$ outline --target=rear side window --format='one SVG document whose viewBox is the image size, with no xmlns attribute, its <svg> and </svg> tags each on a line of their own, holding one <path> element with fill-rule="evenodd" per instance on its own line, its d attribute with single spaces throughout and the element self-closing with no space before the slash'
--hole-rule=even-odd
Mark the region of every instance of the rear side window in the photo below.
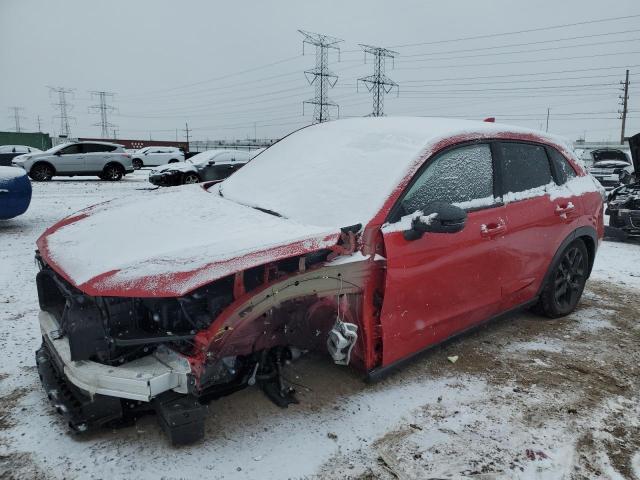
<svg viewBox="0 0 640 480">
<path fill-rule="evenodd" d="M 83 144 L 83 152 L 86 153 L 109 152 L 113 151 L 118 147 L 108 145 L 96 144 Z"/>
<path fill-rule="evenodd" d="M 503 189 L 504 193 L 513 193 L 520 192 L 536 188 L 548 184 L 553 181 L 552 175 L 548 158 L 544 147 L 532 144 L 512 142 L 506 142 L 497 144 L 502 160 L 502 175 Z"/>
<path fill-rule="evenodd" d="M 564 184 L 569 180 L 577 176 L 575 171 L 566 158 L 555 149 L 548 146 L 548 153 L 554 167 L 558 182 L 558 184 Z"/>
<path fill-rule="evenodd" d="M 406 193 L 401 203 L 402 209 L 401 216 L 423 209 L 429 204 L 435 202 L 444 202 L 458 205 L 462 208 L 472 209 L 490 205 L 494 203 L 493 192 L 493 167 L 491 150 L 488 144 L 474 144 L 455 148 L 440 155 L 430 162 Z"/>
</svg>

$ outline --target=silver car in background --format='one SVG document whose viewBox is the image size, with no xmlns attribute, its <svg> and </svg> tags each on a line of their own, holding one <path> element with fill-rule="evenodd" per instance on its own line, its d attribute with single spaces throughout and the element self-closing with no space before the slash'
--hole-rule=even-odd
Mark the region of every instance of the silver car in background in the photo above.
<svg viewBox="0 0 640 480">
<path fill-rule="evenodd" d="M 120 181 L 126 174 L 134 171 L 130 154 L 126 153 L 122 145 L 104 142 L 71 142 L 58 145 L 41 153 L 32 153 L 18 156 L 13 159 L 12 165 L 23 168 L 34 181 L 49 181 L 54 176 L 97 176 L 103 180 L 112 181 Z"/>
</svg>

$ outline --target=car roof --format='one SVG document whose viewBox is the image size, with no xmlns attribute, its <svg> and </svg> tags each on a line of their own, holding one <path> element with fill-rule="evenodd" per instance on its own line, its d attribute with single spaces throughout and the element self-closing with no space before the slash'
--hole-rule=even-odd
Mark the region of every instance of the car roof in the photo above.
<svg viewBox="0 0 640 480">
<path fill-rule="evenodd" d="M 110 142 L 98 141 L 79 141 L 77 142 L 70 142 L 68 143 L 79 144 L 98 144 L 110 146 L 125 147 L 121 144 L 114 143 Z"/>
</svg>

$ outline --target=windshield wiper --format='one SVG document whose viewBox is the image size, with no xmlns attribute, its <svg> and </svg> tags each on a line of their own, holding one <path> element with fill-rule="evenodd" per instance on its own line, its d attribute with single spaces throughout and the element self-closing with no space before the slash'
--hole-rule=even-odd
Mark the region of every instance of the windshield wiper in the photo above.
<svg viewBox="0 0 640 480">
<path fill-rule="evenodd" d="M 283 218 L 283 216 L 277 212 L 267 209 L 259 207 L 254 207 L 256 206 L 252 207 L 252 208 L 277 217 Z"/>
</svg>

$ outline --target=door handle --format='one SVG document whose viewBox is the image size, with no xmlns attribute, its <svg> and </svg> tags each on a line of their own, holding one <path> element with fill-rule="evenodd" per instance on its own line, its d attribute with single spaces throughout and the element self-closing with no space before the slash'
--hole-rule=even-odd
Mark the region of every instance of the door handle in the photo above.
<svg viewBox="0 0 640 480">
<path fill-rule="evenodd" d="M 506 224 L 501 218 L 499 221 L 486 224 L 482 224 L 480 227 L 481 232 L 481 236 L 487 238 L 491 238 L 500 234 L 504 233 L 506 230 Z"/>
<path fill-rule="evenodd" d="M 556 215 L 561 217 L 562 218 L 567 218 L 567 215 L 573 213 L 574 209 L 575 211 L 575 207 L 572 202 L 568 202 L 567 204 L 563 206 L 559 205 L 556 205 L 555 211 L 554 211 Z"/>
</svg>

